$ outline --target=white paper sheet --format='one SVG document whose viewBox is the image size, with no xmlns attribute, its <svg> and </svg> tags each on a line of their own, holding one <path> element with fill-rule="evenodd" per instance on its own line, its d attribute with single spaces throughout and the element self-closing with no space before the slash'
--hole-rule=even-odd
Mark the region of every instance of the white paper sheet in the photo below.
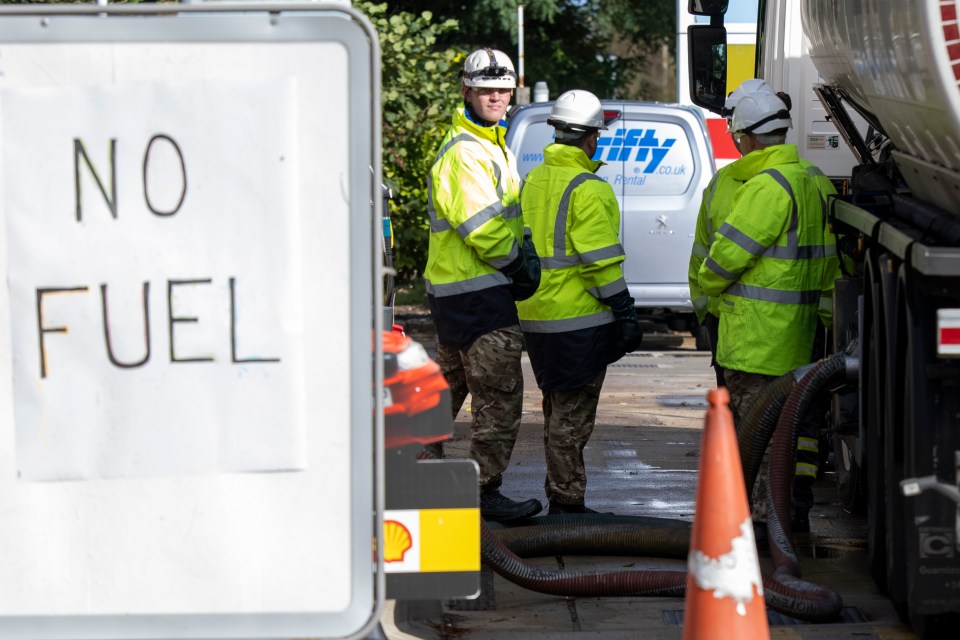
<svg viewBox="0 0 960 640">
<path fill-rule="evenodd" d="M 2 95 L 6 214 L 13 356 L 17 469 L 20 479 L 42 481 L 249 471 L 298 470 L 306 467 L 299 252 L 290 248 L 299 242 L 295 80 L 278 79 L 246 82 L 181 82 L 81 88 L 5 90 Z"/>
</svg>

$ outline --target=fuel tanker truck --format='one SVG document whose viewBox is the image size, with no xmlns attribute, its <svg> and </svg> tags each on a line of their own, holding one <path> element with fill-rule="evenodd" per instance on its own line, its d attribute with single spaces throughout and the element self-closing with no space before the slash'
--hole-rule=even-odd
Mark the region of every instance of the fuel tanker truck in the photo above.
<svg viewBox="0 0 960 640">
<path fill-rule="evenodd" d="M 859 366 L 848 382 L 830 389 L 832 406 L 826 435 L 832 444 L 839 488 L 851 507 L 866 509 L 868 560 L 876 583 L 922 637 L 960 637 L 960 265 L 960 29 L 957 0 L 759 0 L 756 75 L 791 95 L 793 128 L 787 139 L 834 180 L 841 194 L 829 202 L 829 222 L 837 236 L 843 274 L 835 285 L 832 339 L 834 353 L 845 353 Z M 729 1 L 689 0 L 688 10 L 699 18 L 689 30 L 691 98 L 697 105 L 719 113 L 726 95 L 736 87 L 726 85 L 726 35 L 722 22 Z"/>
</svg>

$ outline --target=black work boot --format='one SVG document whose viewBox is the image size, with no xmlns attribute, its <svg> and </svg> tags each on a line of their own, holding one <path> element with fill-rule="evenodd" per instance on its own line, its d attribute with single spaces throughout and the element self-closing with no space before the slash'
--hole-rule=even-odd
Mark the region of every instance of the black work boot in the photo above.
<svg viewBox="0 0 960 640">
<path fill-rule="evenodd" d="M 483 489 L 480 495 L 480 509 L 481 517 L 487 520 L 500 521 L 508 521 L 532 516 L 542 511 L 542 505 L 537 499 L 531 499 L 521 502 L 515 501 L 505 496 L 495 489 L 491 490 Z"/>
<path fill-rule="evenodd" d="M 791 519 L 791 529 L 793 533 L 810 533 L 809 511 L 802 509 L 796 509 Z"/>
<path fill-rule="evenodd" d="M 582 504 L 567 504 L 552 500 L 549 500 L 549 506 L 548 515 L 569 514 L 587 514 L 610 515 L 614 515 L 611 513 L 602 513 L 589 508 Z"/>
<path fill-rule="evenodd" d="M 809 517 L 810 508 L 814 503 L 813 488 L 814 478 L 809 476 L 797 476 L 794 480 L 792 492 L 793 502 L 791 512 L 791 529 L 793 533 L 807 533 L 811 532 Z"/>
</svg>

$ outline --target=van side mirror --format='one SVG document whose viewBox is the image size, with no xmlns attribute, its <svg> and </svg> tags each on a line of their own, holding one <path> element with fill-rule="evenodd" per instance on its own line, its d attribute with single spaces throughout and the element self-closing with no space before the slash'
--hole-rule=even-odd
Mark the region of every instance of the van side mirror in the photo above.
<svg viewBox="0 0 960 640">
<path fill-rule="evenodd" d="M 709 16 L 726 14 L 728 6 L 728 0 L 689 0 L 688 5 L 688 13 L 695 15 L 705 15 Z"/>
<path fill-rule="evenodd" d="M 689 63 L 690 67 L 689 78 L 690 83 L 689 92 L 693 103 L 710 111 L 720 114 L 726 98 L 727 66 L 727 41 L 726 28 L 702 25 L 688 26 Z"/>
</svg>

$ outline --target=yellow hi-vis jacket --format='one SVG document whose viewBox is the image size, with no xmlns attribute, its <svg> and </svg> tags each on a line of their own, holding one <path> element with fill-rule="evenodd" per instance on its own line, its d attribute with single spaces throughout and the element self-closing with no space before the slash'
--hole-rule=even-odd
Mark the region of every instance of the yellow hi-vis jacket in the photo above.
<svg viewBox="0 0 960 640">
<path fill-rule="evenodd" d="M 516 259 L 519 254 L 519 241 L 523 232 L 523 221 L 519 204 L 520 179 L 513 154 L 504 142 L 505 126 L 482 127 L 471 122 L 460 107 L 454 113 L 452 125 L 442 143 L 428 178 L 428 209 L 430 220 L 430 233 L 427 265 L 424 273 L 427 293 L 439 298 L 510 284 L 509 278 L 498 271 Z"/>
<path fill-rule="evenodd" d="M 619 206 L 611 185 L 593 174 L 603 163 L 589 159 L 580 148 L 554 143 L 544 149 L 545 162 L 528 174 L 521 195 L 525 223 L 531 229 L 533 242 L 541 261 L 541 281 L 536 293 L 530 298 L 517 304 L 521 327 L 524 332 L 551 333 L 572 331 L 613 323 L 614 317 L 608 306 L 599 300 L 627 289 L 621 266 L 625 256 L 619 238 L 620 216 Z"/>
<path fill-rule="evenodd" d="M 720 296 L 708 296 L 701 290 L 698 280 L 700 268 L 707 257 L 715 238 L 715 231 L 720 228 L 732 209 L 734 196 L 745 181 L 737 177 L 736 160 L 718 170 L 704 191 L 698 215 L 688 271 L 688 280 L 692 305 L 699 322 L 703 325 L 707 312 L 719 318 Z M 825 212 L 830 196 L 836 194 L 835 187 L 829 179 L 818 167 L 801 157 L 799 163 L 815 181 L 821 197 L 822 204 Z M 840 276 L 839 272 L 830 279 L 829 286 L 820 302 L 820 319 L 826 327 L 830 325 L 832 314 L 832 302 L 833 280 Z"/>
<path fill-rule="evenodd" d="M 828 226 L 820 194 L 814 179 L 800 163 L 795 145 L 776 145 L 749 154 L 732 165 L 731 177 L 747 181 L 735 194 L 732 209 L 726 220 L 716 231 L 716 237 L 699 272 L 699 285 L 707 296 L 721 296 L 717 363 L 728 369 L 778 376 L 809 362 L 819 315 L 820 300 L 830 286 L 837 269 L 836 241 Z"/>
</svg>

